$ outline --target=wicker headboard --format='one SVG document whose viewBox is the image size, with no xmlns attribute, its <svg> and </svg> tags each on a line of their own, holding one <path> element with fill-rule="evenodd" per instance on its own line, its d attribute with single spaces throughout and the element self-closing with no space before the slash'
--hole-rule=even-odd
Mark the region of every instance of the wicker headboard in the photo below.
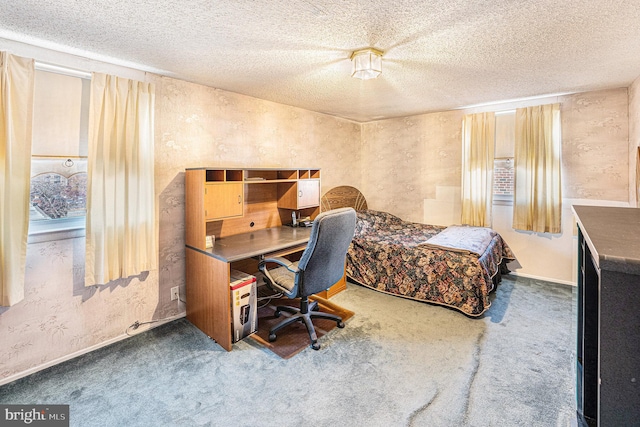
<svg viewBox="0 0 640 427">
<path fill-rule="evenodd" d="M 340 187 L 335 187 L 323 195 L 321 199 L 321 211 L 323 212 L 344 207 L 351 207 L 356 210 L 364 210 L 368 209 L 366 200 L 360 191 L 354 187 L 348 186 L 338 186 Z"/>
</svg>

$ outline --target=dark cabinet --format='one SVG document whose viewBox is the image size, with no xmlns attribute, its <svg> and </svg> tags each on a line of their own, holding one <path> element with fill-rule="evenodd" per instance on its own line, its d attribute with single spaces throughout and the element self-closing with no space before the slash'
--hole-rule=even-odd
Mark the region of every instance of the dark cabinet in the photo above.
<svg viewBox="0 0 640 427">
<path fill-rule="evenodd" d="M 582 426 L 640 426 L 640 209 L 628 208 L 573 206 L 578 225 L 578 253 L 577 344 L 576 389 L 578 424 Z"/>
</svg>

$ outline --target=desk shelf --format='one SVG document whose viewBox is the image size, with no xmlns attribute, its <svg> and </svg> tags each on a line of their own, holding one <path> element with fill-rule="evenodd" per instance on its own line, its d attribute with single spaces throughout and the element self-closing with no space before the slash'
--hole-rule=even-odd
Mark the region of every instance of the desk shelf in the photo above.
<svg viewBox="0 0 640 427">
<path fill-rule="evenodd" d="M 320 176 L 320 169 L 280 168 L 255 168 L 247 169 L 225 168 L 203 168 L 188 168 L 185 173 L 185 205 L 186 243 L 194 248 L 205 249 L 207 235 L 222 237 L 291 223 L 291 211 L 296 211 L 299 216 L 314 218 L 319 214 L 321 181 Z"/>
<path fill-rule="evenodd" d="M 301 180 L 320 180 L 320 169 L 277 168 L 251 168 L 247 169 L 229 168 L 191 168 L 186 171 L 201 170 L 205 171 L 205 182 L 241 182 L 245 184 L 251 184 L 281 182 L 295 182 Z"/>
</svg>

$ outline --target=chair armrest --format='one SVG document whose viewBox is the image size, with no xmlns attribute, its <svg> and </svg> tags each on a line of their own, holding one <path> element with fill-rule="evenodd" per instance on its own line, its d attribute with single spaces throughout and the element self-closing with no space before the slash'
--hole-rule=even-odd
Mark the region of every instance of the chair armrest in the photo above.
<svg viewBox="0 0 640 427">
<path fill-rule="evenodd" d="M 274 263 L 280 266 L 284 267 L 289 271 L 294 274 L 297 272 L 297 268 L 294 267 L 291 261 L 283 257 L 274 257 L 261 260 L 258 265 L 259 270 L 263 273 L 265 281 L 274 291 L 280 292 L 286 295 L 290 298 L 293 298 L 291 290 L 277 283 L 271 275 L 269 271 L 266 267 L 266 263 Z"/>
<path fill-rule="evenodd" d="M 264 267 L 266 263 L 275 263 L 286 268 L 293 273 L 297 273 L 297 269 L 292 269 L 294 263 L 283 257 L 276 257 L 264 259 L 259 262 L 258 267 L 261 272 L 267 270 Z"/>
</svg>

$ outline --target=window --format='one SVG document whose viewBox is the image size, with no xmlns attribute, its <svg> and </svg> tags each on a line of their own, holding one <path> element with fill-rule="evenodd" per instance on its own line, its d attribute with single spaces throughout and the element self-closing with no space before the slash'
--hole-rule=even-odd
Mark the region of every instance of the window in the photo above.
<svg viewBox="0 0 640 427">
<path fill-rule="evenodd" d="M 31 184 L 29 241 L 34 241 L 33 236 L 38 236 L 35 241 L 50 240 L 80 235 L 84 234 L 86 207 L 86 198 L 89 102 L 90 82 L 89 78 L 68 75 L 37 69 L 35 77 L 31 174 Z"/>
<path fill-rule="evenodd" d="M 515 111 L 504 112 L 496 113 L 495 140 L 494 168 L 493 179 L 493 203 L 498 204 L 511 205 L 513 202 L 514 188 L 514 158 L 515 136 Z"/>
</svg>

